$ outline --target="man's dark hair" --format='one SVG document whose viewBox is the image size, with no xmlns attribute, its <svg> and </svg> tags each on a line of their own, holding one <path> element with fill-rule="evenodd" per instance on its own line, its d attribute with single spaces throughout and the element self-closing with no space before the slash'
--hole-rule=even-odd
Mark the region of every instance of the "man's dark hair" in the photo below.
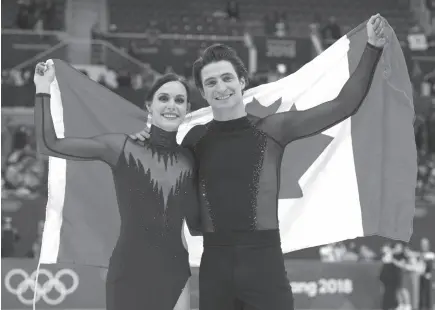
<svg viewBox="0 0 435 310">
<path fill-rule="evenodd" d="M 196 87 L 201 90 L 203 90 L 202 80 L 201 73 L 202 69 L 207 65 L 214 62 L 222 61 L 226 61 L 230 62 L 233 66 L 236 72 L 239 79 L 243 77 L 247 86 L 249 81 L 248 80 L 248 72 L 242 60 L 238 56 L 235 50 L 228 46 L 223 44 L 214 44 L 209 47 L 203 52 L 202 56 L 197 59 L 193 65 L 193 75 Z"/>
</svg>

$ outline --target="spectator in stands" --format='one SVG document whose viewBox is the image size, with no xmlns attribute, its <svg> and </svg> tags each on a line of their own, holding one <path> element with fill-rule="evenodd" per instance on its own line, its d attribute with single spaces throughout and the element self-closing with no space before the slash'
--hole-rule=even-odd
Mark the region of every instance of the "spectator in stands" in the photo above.
<svg viewBox="0 0 435 310">
<path fill-rule="evenodd" d="M 426 0 L 426 6 L 430 14 L 430 18 L 429 16 L 432 25 L 432 29 L 434 29 L 435 25 L 435 0 Z"/>
<path fill-rule="evenodd" d="M 328 22 L 323 28 L 322 31 L 322 39 L 323 37 L 325 47 L 329 47 L 331 45 L 342 36 L 341 31 L 341 29 L 337 22 L 336 18 L 334 16 L 330 16 Z"/>
<path fill-rule="evenodd" d="M 414 125 L 415 143 L 417 147 L 418 156 L 419 160 L 419 163 L 422 163 L 423 158 L 426 154 L 428 150 L 428 127 L 426 121 L 427 123 L 427 115 L 423 115 L 420 113 L 415 115 Z"/>
<path fill-rule="evenodd" d="M 420 163 L 423 165 L 422 170 L 423 170 L 421 178 L 422 184 L 422 188 L 420 194 L 424 197 L 425 194 L 430 193 L 429 189 L 431 186 L 431 180 L 435 171 L 435 106 L 432 105 L 426 120 L 427 140 L 427 150 L 424 155 L 423 159 Z"/>
<path fill-rule="evenodd" d="M 29 129 L 25 127 L 21 127 L 14 135 L 12 152 L 8 156 L 5 165 L 3 176 L 5 183 L 5 188 L 17 196 L 22 197 L 33 197 L 41 194 L 41 190 L 45 187 L 46 168 L 43 159 L 39 158 L 36 153 L 36 149 L 30 142 L 29 133 Z"/>
<path fill-rule="evenodd" d="M 426 238 L 422 238 L 420 244 L 420 259 L 423 264 L 423 268 L 422 272 L 419 277 L 419 310 L 430 310 L 432 306 L 432 300 L 431 296 L 432 292 L 432 276 L 434 264 L 435 254 L 430 251 L 430 241 Z"/>
<path fill-rule="evenodd" d="M 383 293 L 381 309 L 386 310 L 391 310 L 396 309 L 398 305 L 397 296 L 399 277 L 400 271 L 398 267 L 393 263 L 393 251 L 388 244 L 383 247 L 383 253 L 382 260 L 383 264 L 381 270 L 379 278 L 383 286 Z"/>
<path fill-rule="evenodd" d="M 322 18 L 320 14 L 318 13 L 314 13 L 312 23 L 309 25 L 312 25 L 318 29 L 320 31 L 322 23 Z"/>
<path fill-rule="evenodd" d="M 359 260 L 362 261 L 368 262 L 370 261 L 374 261 L 376 258 L 377 254 L 366 245 L 361 245 L 359 249 Z"/>
<path fill-rule="evenodd" d="M 45 5 L 45 1 L 43 0 L 34 0 L 35 8 L 33 15 L 34 19 L 34 27 L 33 25 L 34 30 L 39 31 L 45 30 L 44 29 L 44 19 Z"/>
<path fill-rule="evenodd" d="M 408 71 L 408 73 L 411 77 L 412 73 L 413 63 L 412 55 L 412 51 L 410 50 L 408 42 L 404 41 L 400 41 L 400 45 L 402 49 L 407 67 Z"/>
<path fill-rule="evenodd" d="M 334 255 L 337 262 L 339 262 L 343 260 L 343 257 L 347 251 L 345 244 L 343 242 L 339 242 L 334 245 L 334 251 L 335 255 Z"/>
<path fill-rule="evenodd" d="M 430 102 L 430 98 L 426 97 L 417 97 L 418 101 L 415 102 L 420 105 L 429 107 L 429 109 L 425 108 L 416 113 L 416 118 L 414 123 L 416 146 L 417 146 L 418 164 L 418 176 L 417 189 L 416 193 L 420 199 L 427 199 L 426 194 L 430 192 L 431 180 L 433 173 L 435 170 L 435 125 L 435 107 Z"/>
<path fill-rule="evenodd" d="M 435 97 L 435 70 L 433 70 L 433 71 L 427 74 L 423 77 L 423 82 L 424 86 L 422 87 L 426 88 L 426 92 L 422 93 L 423 96 Z"/>
<path fill-rule="evenodd" d="M 17 70 L 13 69 L 9 71 L 9 76 L 11 84 L 9 85 L 18 86 L 23 86 L 24 84 L 23 75 L 21 70 Z"/>
<path fill-rule="evenodd" d="M 151 88 L 154 83 L 156 79 L 156 77 L 154 73 L 150 70 L 144 69 L 141 74 L 142 78 L 142 83 L 143 87 L 146 91 Z"/>
<path fill-rule="evenodd" d="M 28 85 L 32 83 L 32 77 L 33 73 L 32 69 L 26 68 L 22 70 L 22 73 L 23 85 Z"/>
<path fill-rule="evenodd" d="M 185 61 L 183 68 L 183 76 L 188 80 L 190 80 L 192 77 L 192 64 L 189 60 Z"/>
<path fill-rule="evenodd" d="M 103 39 L 107 41 L 116 47 L 122 46 L 121 45 L 117 37 L 116 36 L 112 36 L 118 31 L 117 25 L 115 24 L 110 24 L 108 28 L 108 32 L 104 34 L 102 33 L 101 33 L 102 35 L 101 39 Z"/>
<path fill-rule="evenodd" d="M 14 117 L 10 116 L 2 115 L 1 118 L 1 139 L 0 143 L 1 151 L 1 166 L 2 170 L 5 165 L 7 158 L 6 154 L 8 154 L 10 150 L 12 139 L 10 132 L 11 128 L 11 126 L 10 125 Z M 3 186 L 4 184 L 2 182 L 2 189 L 3 191 Z M 2 177 L 3 179 L 3 175 L 2 173 Z"/>
<path fill-rule="evenodd" d="M 287 17 L 285 12 L 283 12 L 275 11 L 272 18 L 270 15 L 266 15 L 268 19 L 266 25 L 268 32 L 269 30 L 271 35 L 272 34 L 278 37 L 285 37 L 287 34 Z"/>
<path fill-rule="evenodd" d="M 20 239 L 20 237 L 16 229 L 13 227 L 12 222 L 12 218 L 10 217 L 5 217 L 4 222 L 2 226 L 1 252 L 1 257 L 14 257 L 15 251 L 15 246 L 16 242 Z"/>
<path fill-rule="evenodd" d="M 325 262 L 339 262 L 343 260 L 343 256 L 344 256 L 346 252 L 346 248 L 344 244 L 342 242 L 338 242 L 320 247 L 319 252 L 322 261 Z"/>
<path fill-rule="evenodd" d="M 10 73 L 10 71 L 6 70 L 2 70 L 2 78 L 1 82 L 2 84 L 11 85 L 15 85 L 15 81 L 13 77 Z"/>
<path fill-rule="evenodd" d="M 411 65 L 409 69 L 410 73 L 411 82 L 413 87 L 414 93 L 414 95 L 420 95 L 423 90 L 423 78 L 424 78 L 422 69 L 421 68 L 419 61 L 413 59 L 411 63 Z M 409 53 L 412 53 L 411 49 Z"/>
<path fill-rule="evenodd" d="M 149 44 L 154 44 L 159 41 L 160 30 L 158 27 L 158 22 L 155 20 L 151 20 L 145 32 L 145 33 L 147 36 L 147 40 Z"/>
<path fill-rule="evenodd" d="M 239 5 L 237 1 L 236 0 L 232 0 L 227 2 L 227 7 L 226 12 L 227 10 L 227 16 L 230 20 L 235 21 L 239 20 L 240 18 L 240 14 Z"/>
<path fill-rule="evenodd" d="M 383 260 L 385 256 L 386 258 L 388 254 L 391 254 L 392 256 L 392 251 L 393 251 L 390 243 L 385 243 L 387 244 L 384 244 L 381 248 L 380 260 Z"/>
<path fill-rule="evenodd" d="M 102 40 L 106 39 L 105 36 L 105 35 L 101 29 L 100 22 L 98 19 L 93 25 L 91 28 L 91 39 L 94 40 Z"/>
<path fill-rule="evenodd" d="M 399 309 L 404 310 L 411 310 L 410 299 L 409 291 L 408 291 L 403 282 L 404 274 L 407 270 L 410 270 L 410 263 L 409 248 L 405 244 L 401 242 L 397 242 L 393 250 L 393 262 L 398 268 L 396 269 L 397 275 L 397 291 L 397 298 L 399 305 Z"/>
<path fill-rule="evenodd" d="M 44 221 L 42 220 L 38 222 L 37 227 L 36 237 L 34 243 L 33 241 L 32 246 L 30 250 L 26 253 L 26 257 L 31 258 L 37 258 L 39 257 L 41 248 L 43 231 L 44 227 Z"/>
<path fill-rule="evenodd" d="M 17 151 L 28 150 L 27 147 L 29 146 L 28 141 L 29 129 L 25 126 L 23 126 L 18 128 L 16 132 L 14 133 L 12 151 L 13 153 L 8 157 L 11 157 L 14 152 Z"/>
<path fill-rule="evenodd" d="M 139 57 L 139 53 L 140 51 L 135 41 L 133 40 L 132 39 L 129 43 L 127 50 L 127 53 L 132 57 L 136 59 L 140 58 Z"/>
<path fill-rule="evenodd" d="M 118 88 L 122 88 L 126 87 L 130 88 L 132 86 L 131 83 L 131 77 L 128 72 L 127 70 L 121 70 L 118 72 L 117 79 Z"/>
<path fill-rule="evenodd" d="M 106 77 L 104 73 L 100 74 L 100 75 L 97 80 L 98 83 L 103 86 L 110 89 L 110 87 L 106 80 Z"/>
<path fill-rule="evenodd" d="M 18 3 L 18 13 L 16 19 L 16 24 L 18 28 L 23 29 L 32 29 L 34 25 L 34 20 L 35 6 L 33 2 L 29 0 L 19 0 Z"/>
<path fill-rule="evenodd" d="M 428 148 L 428 127 L 426 123 L 426 118 L 420 114 L 416 114 L 416 117 L 414 123 L 415 138 L 417 150 L 418 160 L 418 164 L 419 168 L 418 171 L 417 194 L 420 195 L 423 189 L 423 183 L 422 179 L 423 173 L 423 168 L 426 163 Z"/>
<path fill-rule="evenodd" d="M 137 91 L 141 92 L 144 90 L 143 85 L 143 79 L 141 74 L 139 73 L 135 74 L 133 74 L 131 80 L 132 89 L 136 90 Z M 116 87 L 117 89 L 117 84 Z M 115 79 L 116 81 L 116 78 Z"/>
<path fill-rule="evenodd" d="M 352 261 L 356 262 L 359 259 L 357 247 L 355 243 L 356 242 L 350 242 L 346 247 L 346 251 L 343 256 L 342 259 L 344 261 Z"/>
<path fill-rule="evenodd" d="M 42 12 L 43 28 L 46 30 L 54 30 L 57 28 L 55 22 L 56 24 L 56 6 L 53 0 L 45 0 L 44 4 L 43 5 Z"/>
<path fill-rule="evenodd" d="M 3 70 L 2 73 L 2 84 L 5 84 L 15 86 L 22 86 L 29 85 L 30 83 L 30 77 L 32 73 L 30 69 L 24 68 L 26 69 L 18 70 L 14 69 L 10 70 Z"/>
<path fill-rule="evenodd" d="M 285 12 L 281 12 L 283 13 L 278 13 L 278 17 L 276 22 L 275 25 L 275 35 L 278 37 L 285 37 L 287 34 L 287 27 L 288 23 L 287 20 L 287 16 Z"/>
<path fill-rule="evenodd" d="M 116 69 L 113 68 L 109 66 L 108 65 L 105 71 L 105 82 L 110 89 L 117 89 L 118 87 L 117 78 L 117 74 Z M 133 82 L 132 82 L 134 74 L 134 72 L 130 77 L 131 81 L 131 85 L 133 86 Z"/>
<path fill-rule="evenodd" d="M 268 12 L 264 17 L 264 30 L 266 35 L 273 35 L 275 32 L 276 28 L 275 26 L 276 22 L 274 13 L 270 12 Z"/>
</svg>

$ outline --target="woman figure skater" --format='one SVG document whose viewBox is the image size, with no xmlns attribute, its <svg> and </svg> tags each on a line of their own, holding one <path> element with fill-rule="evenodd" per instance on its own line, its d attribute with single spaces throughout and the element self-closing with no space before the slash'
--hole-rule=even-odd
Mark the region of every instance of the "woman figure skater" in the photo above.
<svg viewBox="0 0 435 310">
<path fill-rule="evenodd" d="M 39 63 L 36 67 L 34 81 L 36 86 L 35 107 L 35 123 L 40 152 L 46 155 L 72 160 L 98 160 L 107 163 L 112 171 L 117 197 L 121 222 L 119 238 L 110 259 L 106 283 L 106 309 L 111 310 L 137 309 L 170 310 L 190 310 L 190 299 L 188 280 L 191 274 L 182 227 L 184 217 L 190 228 L 197 225 L 197 198 L 192 154 L 187 150 L 177 145 L 176 138 L 177 131 L 189 110 L 189 92 L 187 84 L 179 77 L 173 74 L 165 75 L 154 84 L 149 93 L 146 106 L 151 116 L 151 139 L 143 143 L 138 143 L 124 134 L 110 133 L 87 138 L 57 138 L 51 117 L 50 104 L 50 85 L 56 75 L 54 65 Z"/>
</svg>

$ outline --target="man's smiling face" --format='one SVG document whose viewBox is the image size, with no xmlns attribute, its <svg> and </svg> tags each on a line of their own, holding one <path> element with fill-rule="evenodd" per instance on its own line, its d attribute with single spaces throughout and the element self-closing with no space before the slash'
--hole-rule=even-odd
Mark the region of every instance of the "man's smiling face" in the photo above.
<svg viewBox="0 0 435 310">
<path fill-rule="evenodd" d="M 230 109 L 241 102 L 243 101 L 242 92 L 245 87 L 245 82 L 244 78 L 239 78 L 231 62 L 224 60 L 210 63 L 201 70 L 201 77 L 203 88 L 202 95 L 212 108 L 217 109 Z"/>
</svg>

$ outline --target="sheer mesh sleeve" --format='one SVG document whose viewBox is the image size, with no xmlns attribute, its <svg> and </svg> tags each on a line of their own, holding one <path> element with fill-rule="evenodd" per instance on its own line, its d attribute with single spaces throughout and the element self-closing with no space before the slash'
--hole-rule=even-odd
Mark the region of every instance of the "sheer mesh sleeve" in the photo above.
<svg viewBox="0 0 435 310">
<path fill-rule="evenodd" d="M 69 137 L 61 139 L 57 138 L 51 115 L 50 102 L 50 94 L 37 94 L 35 98 L 35 123 L 37 142 L 39 152 L 51 156 L 66 159 L 80 161 L 102 160 L 112 166 L 115 166 L 122 151 L 128 136 L 121 134 L 108 134 L 96 136 L 88 138 L 75 138 Z"/>
<path fill-rule="evenodd" d="M 190 199 L 189 203 L 185 204 L 186 223 L 192 236 L 197 236 L 202 235 L 201 216 L 199 197 L 198 188 L 199 181 L 198 180 L 198 160 L 195 154 L 196 145 L 206 132 L 206 126 L 202 125 L 198 125 L 189 130 L 189 131 L 184 138 L 181 144 L 181 146 L 189 150 L 193 158 L 194 166 L 194 179 L 192 191 L 192 195 L 190 195 Z"/>
<path fill-rule="evenodd" d="M 382 49 L 367 44 L 357 67 L 343 87 L 338 96 L 334 99 L 307 110 L 301 111 L 292 111 L 271 115 L 263 120 L 262 129 L 284 146 L 292 141 L 317 134 L 335 125 L 356 113 L 364 100 L 370 88 L 378 62 L 382 53 Z"/>
<path fill-rule="evenodd" d="M 184 212 L 187 226 L 192 236 L 198 236 L 202 235 L 201 230 L 201 215 L 199 201 L 198 197 L 197 186 L 198 183 L 196 179 L 193 183 L 193 187 L 190 191 L 189 197 L 189 201 L 183 204 Z"/>
</svg>

